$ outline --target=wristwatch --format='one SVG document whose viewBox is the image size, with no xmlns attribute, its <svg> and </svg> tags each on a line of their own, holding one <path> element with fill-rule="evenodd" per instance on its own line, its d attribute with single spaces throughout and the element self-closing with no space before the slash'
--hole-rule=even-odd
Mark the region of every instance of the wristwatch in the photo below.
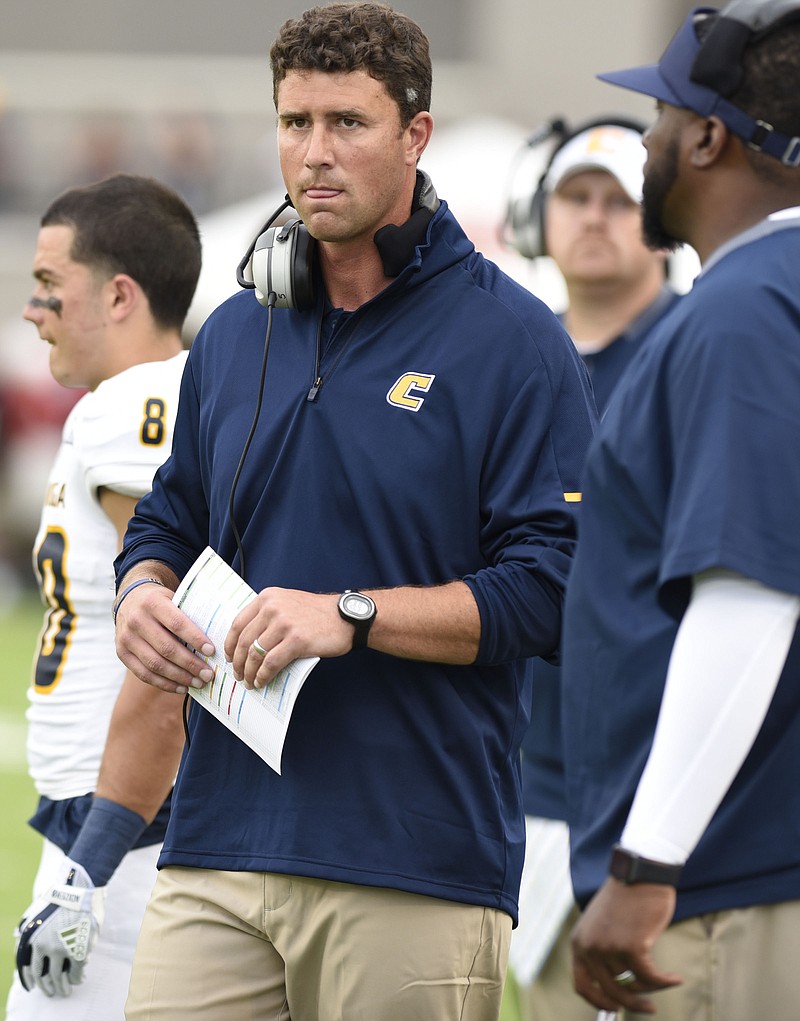
<svg viewBox="0 0 800 1021">
<path fill-rule="evenodd" d="M 368 635 L 377 613 L 376 605 L 371 597 L 355 590 L 345 590 L 341 595 L 338 601 L 338 608 L 341 618 L 354 625 L 353 649 L 363 648 L 367 645 Z"/>
<path fill-rule="evenodd" d="M 683 866 L 659 862 L 645 858 L 627 850 L 616 844 L 613 850 L 610 867 L 610 875 L 625 884 L 652 883 L 676 886 L 679 880 Z"/>
</svg>

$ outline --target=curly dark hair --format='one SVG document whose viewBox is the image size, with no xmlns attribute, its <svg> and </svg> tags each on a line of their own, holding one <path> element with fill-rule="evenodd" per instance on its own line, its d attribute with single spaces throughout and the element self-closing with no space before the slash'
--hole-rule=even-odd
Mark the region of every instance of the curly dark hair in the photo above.
<svg viewBox="0 0 800 1021">
<path fill-rule="evenodd" d="M 70 254 L 72 259 L 110 277 L 117 273 L 125 273 L 137 282 L 147 297 L 153 318 L 161 327 L 181 329 L 196 288 L 201 266 L 201 243 L 198 226 L 191 210 L 177 193 L 152 178 L 126 174 L 117 174 L 87 186 L 71 188 L 55 198 L 41 218 L 40 226 L 69 226 L 74 233 Z"/>
<path fill-rule="evenodd" d="M 373 2 L 351 2 L 312 7 L 297 18 L 284 22 L 269 53 L 273 77 L 273 96 L 276 107 L 278 86 L 288 72 L 298 70 L 317 70 L 331 73 L 364 70 L 373 78 L 384 83 L 388 93 L 398 105 L 401 125 L 404 129 L 418 112 L 430 110 L 432 74 L 428 39 L 416 22 L 385 4 Z"/>
</svg>

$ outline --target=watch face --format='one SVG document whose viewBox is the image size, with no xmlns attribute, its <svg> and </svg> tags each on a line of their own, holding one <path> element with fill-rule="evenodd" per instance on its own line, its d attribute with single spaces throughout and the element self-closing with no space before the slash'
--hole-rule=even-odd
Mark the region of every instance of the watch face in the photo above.
<svg viewBox="0 0 800 1021">
<path fill-rule="evenodd" d="M 358 619 L 366 619 L 370 618 L 373 612 L 373 605 L 372 600 L 359 593 L 347 593 L 342 599 L 342 606 L 344 610 L 348 615 Z"/>
</svg>

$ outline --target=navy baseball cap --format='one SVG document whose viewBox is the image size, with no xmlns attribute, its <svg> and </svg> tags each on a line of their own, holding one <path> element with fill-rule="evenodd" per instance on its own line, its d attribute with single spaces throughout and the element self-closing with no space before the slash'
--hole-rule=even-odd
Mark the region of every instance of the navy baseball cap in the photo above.
<svg viewBox="0 0 800 1021">
<path fill-rule="evenodd" d="M 697 23 L 720 11 L 711 7 L 697 7 L 686 18 L 657 64 L 596 75 L 599 79 L 648 96 L 671 105 L 690 110 L 701 116 L 718 116 L 729 129 L 757 151 L 763 151 L 775 157 L 788 166 L 800 167 L 800 138 L 791 138 L 764 121 L 750 116 L 729 102 L 718 89 L 697 79 L 697 59 L 704 44 L 697 36 L 696 29 Z"/>
</svg>

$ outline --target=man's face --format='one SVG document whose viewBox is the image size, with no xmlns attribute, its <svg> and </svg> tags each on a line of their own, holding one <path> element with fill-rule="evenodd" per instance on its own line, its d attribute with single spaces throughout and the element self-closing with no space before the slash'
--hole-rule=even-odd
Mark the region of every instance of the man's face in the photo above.
<svg viewBox="0 0 800 1021">
<path fill-rule="evenodd" d="M 89 267 L 72 259 L 70 254 L 74 233 L 70 226 L 54 225 L 40 228 L 33 266 L 33 274 L 37 282 L 33 297 L 40 300 L 36 303 L 28 302 L 23 311 L 23 318 L 36 325 L 40 338 L 51 344 L 50 369 L 54 379 L 65 386 L 95 388 L 104 377 L 101 367 L 105 349 L 106 316 L 103 301 L 103 285 Z M 51 297 L 60 301 L 60 309 L 45 307 L 41 304 Z"/>
<path fill-rule="evenodd" d="M 278 144 L 281 168 L 289 196 L 312 236 L 320 241 L 342 243 L 370 239 L 386 223 L 403 224 L 410 214 L 409 180 L 413 181 L 415 164 L 421 150 L 416 123 L 428 115 L 418 114 L 406 129 L 401 128 L 398 108 L 381 82 L 360 71 L 330 74 L 317 71 L 290 71 L 278 87 Z"/>
<path fill-rule="evenodd" d="M 568 284 L 635 280 L 651 271 L 654 260 L 661 258 L 646 247 L 643 240 L 641 210 L 639 204 L 633 201 L 614 176 L 603 170 L 582 170 L 567 178 L 547 199 L 545 222 L 547 251 L 554 260 Z"/>
<path fill-rule="evenodd" d="M 657 120 L 645 134 L 643 141 L 648 152 L 648 157 L 644 170 L 643 199 L 643 229 L 645 241 L 651 248 L 674 251 L 684 239 L 675 212 L 680 153 L 680 138 L 682 127 L 681 111 L 674 107 L 659 103 Z"/>
</svg>

